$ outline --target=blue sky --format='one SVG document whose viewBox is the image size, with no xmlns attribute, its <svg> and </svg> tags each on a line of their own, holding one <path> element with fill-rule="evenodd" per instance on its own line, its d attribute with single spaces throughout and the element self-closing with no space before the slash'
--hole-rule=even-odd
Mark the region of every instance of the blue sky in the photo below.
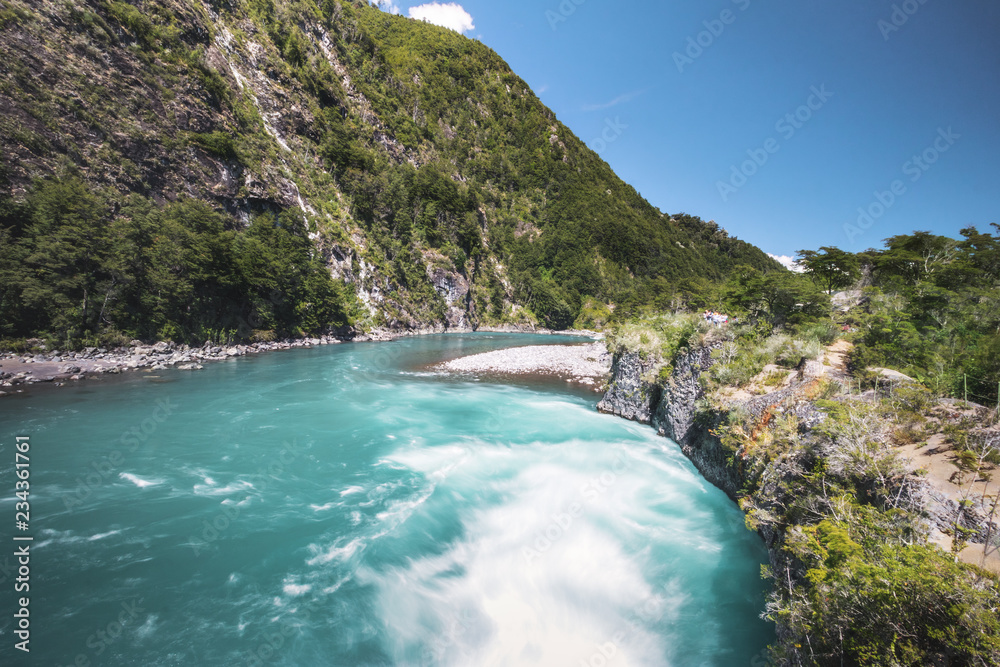
<svg viewBox="0 0 1000 667">
<path fill-rule="evenodd" d="M 659 3 L 600 0 L 464 0 L 451 9 L 395 0 L 402 14 L 411 13 L 441 22 L 462 18 L 455 26 L 497 51 L 567 125 L 655 206 L 668 213 L 686 212 L 718 223 L 735 235 L 777 255 L 793 255 L 798 249 L 832 245 L 854 251 L 877 246 L 888 236 L 922 229 L 953 236 L 970 224 L 985 231 L 1000 218 L 1000 7 L 991 0 L 846 0 L 842 1 L 710 0 Z"/>
</svg>

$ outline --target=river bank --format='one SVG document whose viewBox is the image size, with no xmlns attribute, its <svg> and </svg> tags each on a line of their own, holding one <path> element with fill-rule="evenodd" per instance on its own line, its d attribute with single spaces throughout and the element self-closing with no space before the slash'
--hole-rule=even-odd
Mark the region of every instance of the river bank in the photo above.
<svg viewBox="0 0 1000 667">
<path fill-rule="evenodd" d="M 115 375 L 131 371 L 176 369 L 181 370 L 201 370 L 204 364 L 244 356 L 274 351 L 349 343 L 386 342 L 404 337 L 450 333 L 490 332 L 495 333 L 526 333 L 594 337 L 600 335 L 589 331 L 558 331 L 503 326 L 459 330 L 453 329 L 433 328 L 403 331 L 380 329 L 360 333 L 347 337 L 325 336 L 241 344 L 223 345 L 207 342 L 199 348 L 164 340 L 149 344 L 135 340 L 128 346 L 113 348 L 90 347 L 75 351 L 62 351 L 58 350 L 27 353 L 0 351 L 0 397 L 21 391 L 17 386 L 49 383 L 56 386 L 106 375 Z M 605 372 L 611 368 L 609 356 Z M 580 378 L 591 378 L 584 372 Z"/>
<path fill-rule="evenodd" d="M 743 509 L 747 525 L 762 537 L 768 550 L 773 591 L 766 612 L 777 624 L 778 639 L 770 656 L 775 664 L 839 664 L 848 639 L 888 651 L 901 632 L 910 638 L 907 648 L 930 658 L 920 664 L 944 664 L 936 658 L 955 653 L 957 643 L 941 644 L 933 634 L 949 622 L 970 642 L 960 649 L 974 656 L 996 658 L 995 636 L 978 621 L 989 617 L 998 598 L 996 480 L 986 447 L 1000 439 L 992 410 L 933 396 L 909 380 L 880 383 L 877 389 L 853 391 L 844 359 L 849 348 L 841 340 L 794 367 L 769 366 L 738 388 L 719 381 L 727 353 L 734 351 L 724 340 L 708 340 L 677 350 L 675 357 L 660 359 L 617 343 L 610 384 L 598 410 L 649 425 L 675 442 L 709 482 L 726 492 Z M 957 598 L 970 610 L 959 622 L 946 615 Z M 952 551 L 952 536 L 962 542 Z"/>
<path fill-rule="evenodd" d="M 207 343 L 200 348 L 160 341 L 149 346 L 137 341 L 127 347 L 109 349 L 88 347 L 81 351 L 56 351 L 31 354 L 0 353 L 0 387 L 15 387 L 26 384 L 51 383 L 58 385 L 71 381 L 78 381 L 104 374 L 120 374 L 124 372 L 147 369 L 158 370 L 173 368 L 180 370 L 200 370 L 205 363 L 271 351 L 342 343 L 338 338 L 325 337 L 223 346 Z"/>
</svg>

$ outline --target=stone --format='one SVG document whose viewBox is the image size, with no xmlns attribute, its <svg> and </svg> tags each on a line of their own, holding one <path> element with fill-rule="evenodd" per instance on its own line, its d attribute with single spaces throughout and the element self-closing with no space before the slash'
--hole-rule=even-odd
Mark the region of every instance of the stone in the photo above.
<svg viewBox="0 0 1000 667">
<path fill-rule="evenodd" d="M 600 412 L 614 415 L 644 424 L 651 424 L 654 405 L 659 401 L 661 391 L 659 387 L 645 382 L 641 377 L 652 368 L 651 362 L 644 362 L 638 353 L 626 351 L 614 354 L 612 372 L 607 391 L 597 407 Z"/>
</svg>

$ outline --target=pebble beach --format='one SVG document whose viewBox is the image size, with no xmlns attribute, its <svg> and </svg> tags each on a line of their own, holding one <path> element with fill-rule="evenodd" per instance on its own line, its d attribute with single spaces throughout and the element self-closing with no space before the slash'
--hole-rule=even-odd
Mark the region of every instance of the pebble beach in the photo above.
<svg viewBox="0 0 1000 667">
<path fill-rule="evenodd" d="M 531 374 L 543 374 L 559 376 L 582 384 L 598 386 L 602 385 L 611 369 L 611 357 L 602 341 L 583 345 L 539 345 L 510 348 L 458 358 L 438 365 L 439 370 L 460 373 L 484 373 L 514 375 Z"/>
</svg>

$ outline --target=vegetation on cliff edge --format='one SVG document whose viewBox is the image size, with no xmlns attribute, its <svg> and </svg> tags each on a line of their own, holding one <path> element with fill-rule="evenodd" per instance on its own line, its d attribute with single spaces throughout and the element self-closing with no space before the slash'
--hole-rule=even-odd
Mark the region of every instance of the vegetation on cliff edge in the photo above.
<svg viewBox="0 0 1000 667">
<path fill-rule="evenodd" d="M 698 404 L 699 437 L 717 441 L 728 474 L 742 486 L 735 493 L 747 516 L 747 525 L 767 537 L 773 560 L 763 573 L 774 585 L 765 615 L 779 625 L 779 639 L 769 656 L 775 664 L 818 665 L 1000 665 L 1000 583 L 996 575 L 956 558 L 967 543 L 997 544 L 997 498 L 969 484 L 993 476 L 1000 461 L 1000 436 L 996 411 L 963 403 L 962 417 L 938 396 L 964 394 L 963 376 L 977 376 L 970 398 L 993 401 L 998 377 L 990 351 L 997 333 L 998 238 L 969 228 L 960 242 L 923 233 L 887 239 L 886 248 L 855 255 L 830 248 L 801 253 L 807 274 L 758 276 L 749 270 L 705 298 L 710 307 L 734 315 L 734 326 L 710 327 L 696 315 L 645 313 L 636 319 L 619 318 L 609 338 L 613 349 L 634 351 L 653 365 L 647 383 L 668 383 L 675 356 L 700 346 L 712 347 L 714 363 L 700 375 L 705 396 Z M 921 476 L 904 462 L 896 447 L 932 440 L 950 451 L 955 470 L 952 481 L 968 488 L 947 526 L 931 515 Z M 829 371 L 829 346 L 844 330 L 855 341 L 848 370 Z M 919 378 L 926 386 L 899 380 L 875 382 L 870 365 L 895 367 Z M 854 287 L 831 310 L 826 290 Z M 930 540 L 939 529 L 951 537 L 951 554 Z M 809 361 L 818 379 L 796 379 Z"/>
</svg>

